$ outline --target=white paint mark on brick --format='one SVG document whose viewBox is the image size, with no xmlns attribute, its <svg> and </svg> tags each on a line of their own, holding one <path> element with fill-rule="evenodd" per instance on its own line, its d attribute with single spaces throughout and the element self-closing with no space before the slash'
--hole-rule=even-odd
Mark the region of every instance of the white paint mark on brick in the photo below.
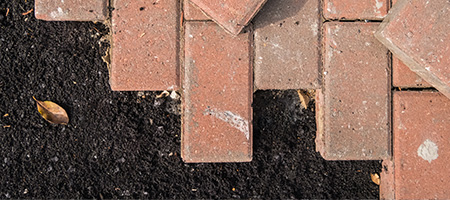
<svg viewBox="0 0 450 200">
<path fill-rule="evenodd" d="M 59 8 L 58 6 L 57 11 L 54 11 L 50 13 L 50 16 L 53 18 L 58 18 L 64 15 L 63 9 L 60 7 Z"/>
<path fill-rule="evenodd" d="M 227 123 L 231 126 L 237 129 L 243 133 L 245 133 L 244 134 L 248 141 L 250 136 L 249 133 L 249 125 L 248 120 L 245 119 L 237 114 L 234 113 L 230 111 L 220 111 L 216 109 L 211 109 L 207 108 L 204 113 L 204 115 L 211 115 Z"/>
<path fill-rule="evenodd" d="M 426 140 L 425 140 L 423 144 L 420 145 L 417 151 L 418 155 L 425 160 L 426 160 L 430 163 L 434 160 L 438 158 L 438 147 L 435 143 L 428 139 Z"/>
<path fill-rule="evenodd" d="M 318 24 L 314 22 L 312 22 L 310 26 L 310 27 L 312 31 L 314 36 L 317 36 L 319 28 L 318 29 Z"/>
<path fill-rule="evenodd" d="M 332 2 L 328 2 L 327 8 L 328 6 L 327 11 L 330 12 L 332 14 L 336 14 L 337 12 L 336 13 L 336 8 L 334 6 Z"/>
<path fill-rule="evenodd" d="M 383 7 L 383 2 L 379 2 L 378 0 L 375 0 L 376 2 L 375 8 L 376 6 L 375 11 L 375 13 L 380 14 L 381 13 L 380 8 Z"/>
</svg>

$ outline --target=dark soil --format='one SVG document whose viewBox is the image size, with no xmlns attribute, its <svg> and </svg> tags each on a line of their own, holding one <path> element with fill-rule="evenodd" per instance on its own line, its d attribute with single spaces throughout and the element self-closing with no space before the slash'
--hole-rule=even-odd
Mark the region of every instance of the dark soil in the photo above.
<svg viewBox="0 0 450 200">
<path fill-rule="evenodd" d="M 0 179 L 0 198 L 207 198 L 378 198 L 379 189 L 370 179 L 370 173 L 381 172 L 381 161 L 359 161 L 335 162 L 323 160 L 315 150 L 315 126 L 314 111 L 302 110 L 295 91 L 257 91 L 254 96 L 254 160 L 250 163 L 208 164 L 184 164 L 180 157 L 180 101 L 167 98 L 156 99 L 157 92 L 112 92 L 109 88 L 107 67 L 101 58 L 107 47 L 107 43 L 100 40 L 108 31 L 103 25 L 89 22 L 47 22 L 34 19 L 33 13 L 26 15 L 21 14 L 33 8 L 34 1 L 0 0 Z M 50 125 L 38 114 L 33 96 L 41 100 L 51 100 L 63 106 L 70 115 L 69 126 Z"/>
</svg>

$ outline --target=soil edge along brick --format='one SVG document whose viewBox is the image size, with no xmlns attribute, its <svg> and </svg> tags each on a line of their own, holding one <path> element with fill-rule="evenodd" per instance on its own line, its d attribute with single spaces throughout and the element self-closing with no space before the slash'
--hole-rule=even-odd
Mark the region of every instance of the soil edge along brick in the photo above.
<svg viewBox="0 0 450 200">
<path fill-rule="evenodd" d="M 155 4 L 151 1 L 141 0 L 114 0 L 114 4 L 115 8 L 112 12 L 112 37 L 111 58 L 110 83 L 112 90 L 121 91 L 154 90 L 176 90 L 179 86 L 179 37 L 179 2 L 175 0 L 161 1 Z"/>
<path fill-rule="evenodd" d="M 48 21 L 102 21 L 106 19 L 108 14 L 108 0 L 65 0 L 61 1 L 57 0 L 35 0 L 35 18 Z"/>
<path fill-rule="evenodd" d="M 390 157 L 390 73 L 388 62 L 388 50 L 372 36 L 380 23 L 338 23 L 331 22 L 324 24 L 325 43 L 324 60 L 324 84 L 323 89 L 317 92 L 317 127 L 316 148 L 326 160 L 381 160 Z"/>
<path fill-rule="evenodd" d="M 284 1 L 268 1 L 264 7 L 254 20 L 255 28 L 255 88 L 260 89 L 314 89 L 319 87 L 319 62 L 320 44 L 319 37 L 320 35 L 319 0 L 308 0 L 300 2 L 297 0 L 286 0 Z"/>
<path fill-rule="evenodd" d="M 450 3 L 446 0 L 425 1 L 419 0 L 398 0 L 395 4 L 375 35 L 386 47 L 393 52 L 395 56 L 401 60 L 414 72 L 445 95 L 450 98 L 450 23 Z"/>
<path fill-rule="evenodd" d="M 251 20 L 258 12 L 262 7 L 267 0 L 235 0 L 231 1 L 227 0 L 192 0 L 190 1 L 196 5 L 214 21 L 230 33 L 234 35 L 239 34 L 242 30 Z"/>
<path fill-rule="evenodd" d="M 448 165 L 450 158 L 450 100 L 440 93 L 435 92 L 401 91 L 394 93 L 394 110 L 393 114 L 394 118 L 393 131 L 394 136 L 395 194 L 395 199 L 450 199 L 450 169 Z"/>
<path fill-rule="evenodd" d="M 186 22 L 185 37 L 185 73 L 183 86 L 184 90 L 184 110 L 181 152 L 183 160 L 188 163 L 207 162 L 248 162 L 252 160 L 252 97 L 253 93 L 252 74 L 252 68 L 250 56 L 250 32 L 243 33 L 236 37 L 227 34 L 223 29 L 213 22 Z"/>
</svg>

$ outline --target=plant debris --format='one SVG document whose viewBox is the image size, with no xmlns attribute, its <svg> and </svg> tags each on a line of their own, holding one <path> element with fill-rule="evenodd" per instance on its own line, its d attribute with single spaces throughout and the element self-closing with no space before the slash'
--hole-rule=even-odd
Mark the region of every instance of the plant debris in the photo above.
<svg viewBox="0 0 450 200">
<path fill-rule="evenodd" d="M 379 175 L 375 173 L 376 174 L 370 174 L 371 178 L 371 179 L 375 184 L 380 185 L 380 179 Z"/>
<path fill-rule="evenodd" d="M 37 100 L 33 95 L 33 98 L 36 102 L 38 110 L 38 111 L 44 119 L 51 123 L 65 125 L 67 125 L 69 121 L 69 118 L 66 112 L 62 107 L 55 103 L 50 101 L 41 101 Z"/>
<path fill-rule="evenodd" d="M 33 13 L 33 9 L 30 10 L 24 13 L 21 14 L 23 15 L 27 15 L 31 13 L 32 11 Z"/>
<path fill-rule="evenodd" d="M 170 95 L 170 98 L 176 100 L 178 100 L 180 98 L 179 93 L 178 95 L 176 91 L 172 91 Z"/>
<path fill-rule="evenodd" d="M 164 91 L 160 94 L 156 96 L 157 99 L 160 98 L 166 97 L 170 95 L 170 93 L 166 90 Z"/>
<path fill-rule="evenodd" d="M 308 105 L 310 101 L 310 94 L 309 96 L 308 92 L 301 90 L 297 90 L 297 92 L 301 102 L 301 104 L 305 110 L 306 109 L 308 108 Z"/>
</svg>

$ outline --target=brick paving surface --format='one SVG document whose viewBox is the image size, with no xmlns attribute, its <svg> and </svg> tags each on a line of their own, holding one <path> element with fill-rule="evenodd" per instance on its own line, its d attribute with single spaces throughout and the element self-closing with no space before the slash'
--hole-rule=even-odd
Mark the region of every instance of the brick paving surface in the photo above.
<svg viewBox="0 0 450 200">
<path fill-rule="evenodd" d="M 210 20 L 210 18 L 205 14 L 189 0 L 184 0 L 184 18 L 187 20 Z"/>
<path fill-rule="evenodd" d="M 414 199 L 429 198 L 450 199 L 450 194 L 446 183 L 450 182 L 449 169 L 446 165 L 449 160 L 450 100 L 444 97 L 448 94 L 450 68 L 448 15 L 450 10 L 446 0 L 427 1 L 411 0 L 391 1 L 396 5 L 387 18 L 388 1 L 376 0 L 349 1 L 343 0 L 268 1 L 249 28 L 241 30 L 263 5 L 264 0 L 224 1 L 192 0 L 196 5 L 187 0 L 178 1 L 112 0 L 110 82 L 112 90 L 173 90 L 182 89 L 183 104 L 181 153 L 184 161 L 189 163 L 204 162 L 248 162 L 252 160 L 252 119 L 253 75 L 256 89 L 316 89 L 317 149 L 326 160 L 383 160 L 381 178 L 380 199 Z M 101 0 L 93 1 L 65 0 L 64 4 L 58 1 L 36 0 L 35 18 L 53 21 L 67 20 L 86 21 L 104 21 L 108 15 L 106 1 Z M 384 28 L 378 36 L 397 55 L 392 57 L 392 71 L 388 51 L 373 35 L 381 24 L 377 22 L 349 22 L 354 19 L 381 20 L 386 17 Z M 444 93 L 428 91 L 396 91 L 391 103 L 391 86 L 417 90 L 434 86 Z M 338 20 L 342 22 L 326 22 L 322 25 L 321 12 L 325 19 Z"/>
<path fill-rule="evenodd" d="M 323 7 L 324 17 L 327 19 L 342 19 L 351 20 L 358 19 L 379 20 L 383 19 L 386 15 L 388 10 L 389 1 L 385 0 L 361 0 L 357 1 L 349 0 L 323 0 Z"/>
<path fill-rule="evenodd" d="M 450 22 L 448 17 L 450 14 L 450 5 L 447 0 L 424 1 L 418 0 L 403 0 L 397 2 L 391 10 L 389 15 L 384 22 L 375 36 L 384 44 L 401 60 L 413 71 L 445 95 L 450 98 L 450 42 L 448 42 L 450 35 Z"/>
<path fill-rule="evenodd" d="M 317 115 L 318 130 L 317 139 L 317 149 L 325 159 L 336 160 L 361 160 L 382 159 L 390 156 L 390 76 L 388 63 L 387 50 L 374 38 L 373 34 L 380 23 L 336 23 L 332 22 L 324 24 L 324 49 L 324 89 L 318 92 L 319 96 L 316 103 L 319 111 Z"/>
<path fill-rule="evenodd" d="M 185 63 L 184 90 L 184 114 L 183 118 L 182 155 L 185 162 L 247 162 L 252 160 L 252 97 L 253 93 L 250 40 L 251 36 L 250 32 L 241 34 L 236 37 L 231 36 L 213 22 L 187 22 L 185 37 Z"/>
<path fill-rule="evenodd" d="M 387 159 L 383 160 L 382 165 L 382 171 L 380 174 L 380 188 L 379 186 L 380 199 L 391 200 L 395 199 L 395 187 L 394 166 L 394 162 L 392 158 Z"/>
<path fill-rule="evenodd" d="M 433 87 L 429 84 L 418 75 L 410 70 L 408 66 L 407 66 L 400 60 L 394 56 L 393 55 L 392 67 L 393 81 L 393 86 L 403 88 L 426 88 Z"/>
<path fill-rule="evenodd" d="M 258 89 L 311 89 L 319 87 L 319 76 L 320 50 L 319 31 L 320 27 L 319 0 L 309 0 L 300 2 L 297 0 L 287 0 L 285 1 L 269 1 L 264 7 L 254 21 L 255 27 L 255 87 Z"/>
<path fill-rule="evenodd" d="M 450 169 L 448 166 L 450 159 L 450 129 L 450 100 L 440 93 L 431 92 L 403 91 L 394 93 L 394 110 L 393 114 L 394 118 L 394 122 L 393 126 L 394 136 L 395 188 L 395 197 L 398 199 L 450 199 L 450 192 L 448 183 L 450 183 Z"/>
<path fill-rule="evenodd" d="M 176 90 L 179 86 L 179 27 L 179 5 L 177 1 L 160 1 L 159 3 L 143 0 L 114 0 L 115 9 L 112 13 L 112 39 L 111 56 L 110 85 L 113 90 Z"/>
<path fill-rule="evenodd" d="M 231 33 L 235 35 L 239 34 L 241 31 L 250 21 L 262 7 L 266 0 L 218 0 L 214 1 L 208 0 L 190 0 L 197 6 L 205 13 L 226 30 Z"/>
<path fill-rule="evenodd" d="M 35 0 L 35 18 L 50 21 L 102 21 L 106 19 L 108 14 L 107 6 L 109 1 L 107 0 L 65 0 L 61 1 L 49 0 Z"/>
</svg>

